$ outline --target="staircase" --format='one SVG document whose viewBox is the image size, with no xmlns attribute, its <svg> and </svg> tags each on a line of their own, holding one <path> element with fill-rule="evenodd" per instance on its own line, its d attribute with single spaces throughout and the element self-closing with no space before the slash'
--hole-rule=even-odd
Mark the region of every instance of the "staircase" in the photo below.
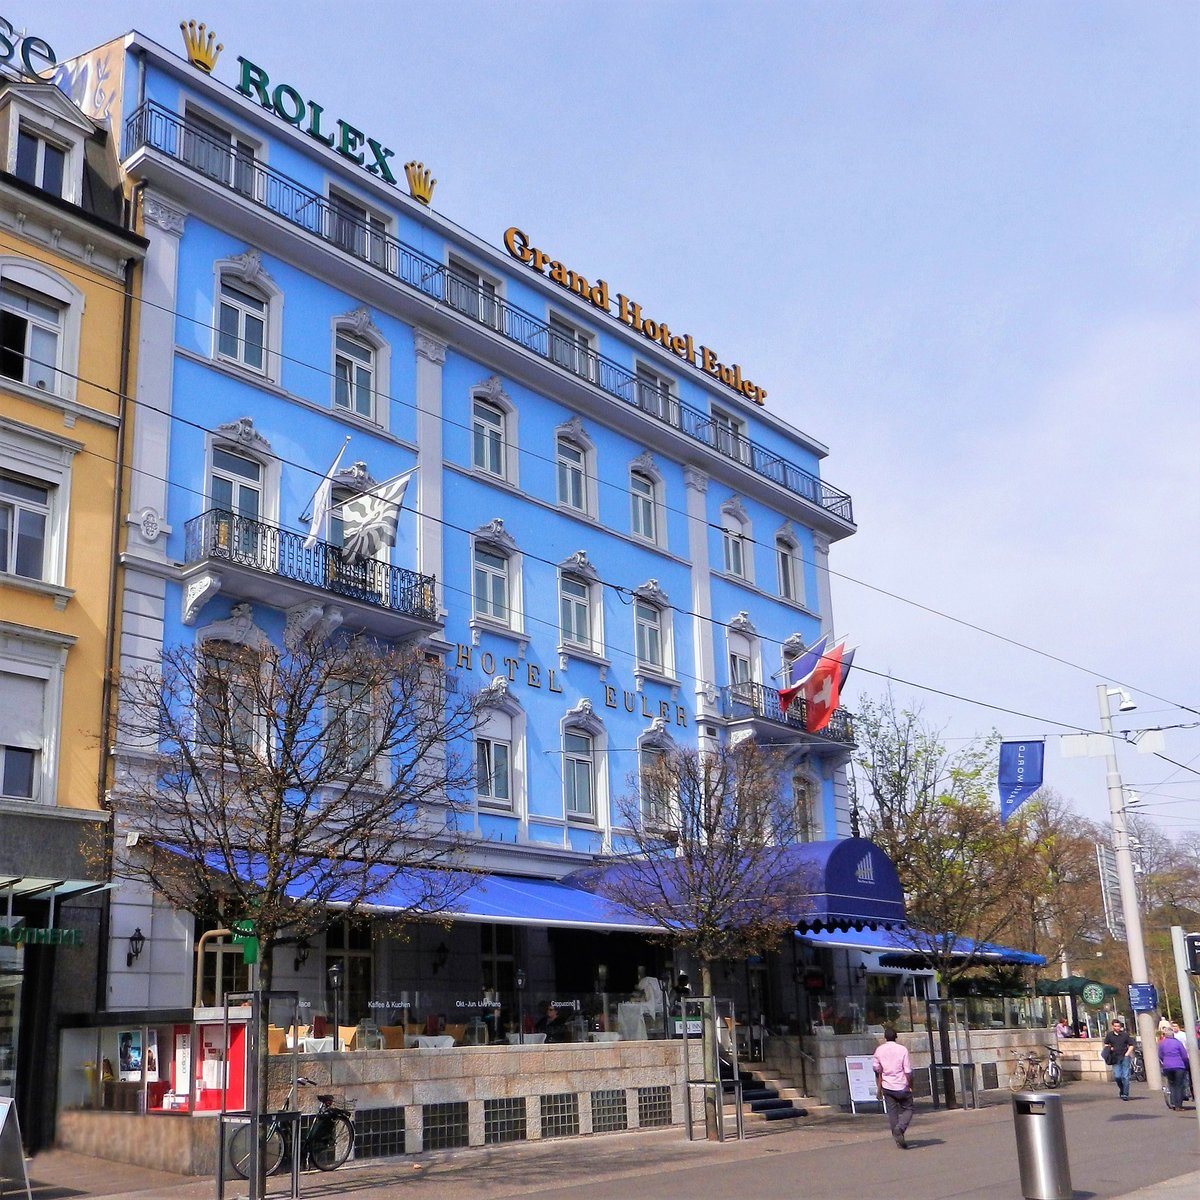
<svg viewBox="0 0 1200 1200">
<path fill-rule="evenodd" d="M 742 1089 L 742 1103 L 745 1122 L 779 1121 L 794 1120 L 808 1115 L 807 1109 L 796 1104 L 803 1097 L 796 1089 L 778 1080 L 761 1079 L 755 1072 L 742 1068 L 739 1072 Z M 727 1063 L 722 1062 L 723 1089 L 727 1103 L 731 1103 L 734 1095 L 734 1083 L 732 1077 L 726 1074 L 730 1069 Z"/>
</svg>

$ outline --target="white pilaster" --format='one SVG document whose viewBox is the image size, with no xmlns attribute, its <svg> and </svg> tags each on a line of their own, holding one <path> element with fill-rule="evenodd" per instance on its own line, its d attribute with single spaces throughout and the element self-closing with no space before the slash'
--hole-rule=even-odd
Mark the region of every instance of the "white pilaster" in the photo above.
<svg viewBox="0 0 1200 1200">
<path fill-rule="evenodd" d="M 443 479 L 442 378 L 447 344 L 424 330 L 415 330 L 417 441 L 419 449 L 417 571 L 436 577 L 440 611 L 445 615 L 447 609 L 445 590 L 443 544 Z"/>
<path fill-rule="evenodd" d="M 689 467 L 684 470 L 688 524 L 689 557 L 691 562 L 691 598 L 694 657 L 697 676 L 695 709 L 697 722 L 715 717 L 718 713 L 712 611 L 709 535 L 706 499 L 709 480 L 706 475 L 694 468 Z"/>
</svg>

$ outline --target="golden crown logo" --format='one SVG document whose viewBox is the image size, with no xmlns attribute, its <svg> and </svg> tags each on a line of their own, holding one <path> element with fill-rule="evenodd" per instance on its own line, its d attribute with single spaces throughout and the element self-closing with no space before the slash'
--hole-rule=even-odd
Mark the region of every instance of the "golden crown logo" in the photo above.
<svg viewBox="0 0 1200 1200">
<path fill-rule="evenodd" d="M 413 198 L 426 205 L 430 204 L 437 180 L 431 178 L 431 171 L 425 167 L 423 163 L 412 161 L 404 165 L 410 192 Z"/>
<path fill-rule="evenodd" d="M 183 36 L 189 62 L 206 73 L 211 73 L 223 48 L 223 44 L 217 44 L 214 49 L 215 35 L 207 32 L 205 23 L 198 24 L 193 20 L 185 23 L 181 21 L 180 28 Z"/>
</svg>

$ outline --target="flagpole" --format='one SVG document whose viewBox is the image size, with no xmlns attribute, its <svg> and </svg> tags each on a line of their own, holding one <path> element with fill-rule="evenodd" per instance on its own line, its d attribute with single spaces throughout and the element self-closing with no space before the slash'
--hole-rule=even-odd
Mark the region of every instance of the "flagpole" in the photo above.
<svg viewBox="0 0 1200 1200">
<path fill-rule="evenodd" d="M 372 487 L 356 494 L 355 499 L 361 499 L 375 496 L 383 489 L 401 479 L 416 473 L 419 467 L 413 466 L 407 470 L 399 473 L 381 482 L 376 484 Z"/>
<path fill-rule="evenodd" d="M 336 468 L 347 446 L 351 439 L 351 435 L 345 435 L 344 441 L 326 473 L 322 476 L 320 481 L 307 502 L 299 520 L 304 521 L 310 519 L 309 508 L 324 484 L 329 479 Z"/>
</svg>

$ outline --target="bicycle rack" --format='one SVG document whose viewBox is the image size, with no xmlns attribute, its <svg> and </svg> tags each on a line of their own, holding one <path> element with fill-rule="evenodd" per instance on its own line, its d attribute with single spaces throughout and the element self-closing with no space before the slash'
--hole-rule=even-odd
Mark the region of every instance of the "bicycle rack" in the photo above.
<svg viewBox="0 0 1200 1200">
<path fill-rule="evenodd" d="M 677 1027 L 682 1037 L 685 1080 L 685 1127 L 688 1140 L 694 1140 L 692 1098 L 694 1090 L 699 1090 L 706 1099 L 711 1093 L 717 1117 L 716 1128 L 718 1141 L 725 1141 L 724 1094 L 720 1066 L 723 1052 L 719 1042 L 719 1029 L 723 1024 L 729 1031 L 729 1050 L 727 1060 L 731 1065 L 737 1138 L 745 1139 L 742 1088 L 737 1053 L 736 1022 L 732 1000 L 720 1000 L 710 997 L 681 997 Z M 692 1077 L 694 1058 L 691 1046 L 698 1042 L 700 1077 Z"/>
<path fill-rule="evenodd" d="M 260 1091 L 261 1072 L 266 1069 L 267 1046 L 261 1046 L 263 1005 L 280 1004 L 289 1010 L 288 1029 L 298 1025 L 299 994 L 295 992 L 254 990 L 240 993 L 226 993 L 224 1001 L 224 1043 L 229 1046 L 230 1009 L 250 1005 L 251 1015 L 247 1030 L 247 1051 L 246 1096 L 254 1100 L 245 1110 L 229 1111 L 224 1107 L 226 1090 L 222 1088 L 222 1107 L 218 1120 L 218 1139 L 215 1184 L 216 1200 L 225 1200 L 226 1167 L 231 1128 L 249 1127 L 251 1142 L 251 1155 L 248 1173 L 248 1200 L 265 1200 L 265 1182 L 262 1172 L 262 1131 L 274 1122 L 286 1129 L 290 1147 L 290 1200 L 299 1200 L 301 1157 L 301 1112 L 296 1108 L 269 1113 L 259 1111 L 257 1101 Z M 291 1082 L 289 1097 L 298 1096 L 298 1039 L 294 1039 L 291 1055 Z"/>
</svg>

